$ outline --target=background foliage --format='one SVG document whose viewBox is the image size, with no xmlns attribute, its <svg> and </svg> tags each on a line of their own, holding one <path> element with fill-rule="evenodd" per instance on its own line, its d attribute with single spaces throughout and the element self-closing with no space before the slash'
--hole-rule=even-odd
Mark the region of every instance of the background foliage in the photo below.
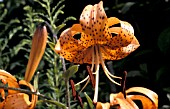
<svg viewBox="0 0 170 109">
<path fill-rule="evenodd" d="M 136 0 L 129 1 L 117 0 L 103 0 L 105 9 L 108 17 L 114 16 L 119 18 L 119 19 L 127 21 L 133 25 L 135 31 L 135 35 L 139 41 L 141 46 L 134 52 L 125 58 L 117 61 L 108 61 L 106 62 L 111 71 L 120 76 L 122 72 L 126 70 L 128 72 L 128 76 L 126 86 L 127 88 L 135 86 L 140 86 L 148 88 L 156 92 L 159 97 L 159 108 L 165 109 L 163 108 L 170 106 L 170 91 L 169 76 L 170 70 L 169 65 L 170 57 L 169 59 L 170 51 L 170 6 L 169 0 L 144 0 L 140 1 Z M 53 31 L 58 37 L 63 30 L 78 22 L 79 17 L 84 7 L 89 4 L 95 4 L 99 2 L 99 0 L 62 0 L 58 1 L 48 0 L 1 0 L 0 5 L 0 69 L 4 69 L 14 75 L 19 79 L 23 78 L 27 63 L 31 45 L 31 40 L 36 27 L 39 23 L 46 21 L 51 25 Z M 48 44 L 43 58 L 37 70 L 40 72 L 39 77 L 39 92 L 59 102 L 65 103 L 64 91 L 66 90 L 64 81 L 62 77 L 62 65 L 58 55 L 53 52 L 53 51 Z M 105 88 L 99 91 L 99 100 L 104 102 L 109 100 L 109 93 L 120 91 L 120 88 L 115 86 L 105 79 L 102 72 L 99 75 L 104 77 L 100 79 L 100 88 L 105 87 Z M 74 81 L 77 82 L 83 79 L 87 75 L 86 70 L 86 65 L 80 65 L 77 75 L 73 77 Z M 39 101 L 36 108 L 39 109 L 44 109 L 48 107 L 50 109 L 55 109 L 56 105 L 45 103 Z M 84 91 L 90 96 L 93 96 L 93 91 L 91 91 L 91 85 L 90 83 Z M 71 96 L 71 106 L 75 108 L 80 108 L 80 106 L 76 103 Z M 55 43 L 55 40 L 50 32 L 48 39 L 49 42 Z M 85 105 L 87 101 L 84 94 L 80 93 Z M 66 61 L 66 68 L 71 64 Z M 79 91 L 80 87 L 76 89 Z M 86 104 L 86 108 L 88 108 Z"/>
</svg>

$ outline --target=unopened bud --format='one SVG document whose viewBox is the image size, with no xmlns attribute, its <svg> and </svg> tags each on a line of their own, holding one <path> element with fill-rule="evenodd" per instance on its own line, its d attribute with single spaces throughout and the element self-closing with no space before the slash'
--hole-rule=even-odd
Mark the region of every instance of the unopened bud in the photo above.
<svg viewBox="0 0 170 109">
<path fill-rule="evenodd" d="M 32 41 L 31 51 L 30 52 L 29 59 L 26 70 L 25 76 L 25 80 L 29 83 L 32 78 L 36 70 L 43 55 L 46 47 L 47 37 L 47 30 L 45 26 L 38 26 L 34 34 Z"/>
</svg>

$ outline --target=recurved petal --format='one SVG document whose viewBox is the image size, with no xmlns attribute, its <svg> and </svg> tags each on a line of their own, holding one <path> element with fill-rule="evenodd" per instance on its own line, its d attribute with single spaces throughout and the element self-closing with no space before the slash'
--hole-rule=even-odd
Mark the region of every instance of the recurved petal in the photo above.
<svg viewBox="0 0 170 109">
<path fill-rule="evenodd" d="M 8 84 L 9 87 L 18 88 L 19 88 L 19 86 L 17 82 L 18 81 L 13 81 L 13 79 L 9 78 L 5 79 L 7 80 Z M 11 94 L 18 93 L 19 91 L 12 90 L 8 90 L 8 95 Z"/>
<path fill-rule="evenodd" d="M 3 77 L 11 78 L 13 81 L 17 81 L 17 79 L 9 73 L 7 71 L 0 69 L 0 76 L 5 76 Z"/>
<path fill-rule="evenodd" d="M 32 109 L 34 108 L 30 108 L 31 102 L 29 100 L 29 96 L 26 94 L 22 93 L 18 93 L 16 94 L 8 95 L 4 102 L 5 102 L 3 109 Z"/>
<path fill-rule="evenodd" d="M 107 43 L 107 39 L 108 40 L 112 37 L 109 31 L 108 26 L 108 22 L 106 14 L 103 7 L 103 3 L 101 0 L 99 3 L 92 6 L 93 5 L 89 5 L 85 7 L 80 17 L 80 23 L 82 27 L 82 36 L 80 40 L 82 41 L 83 46 L 87 46 L 88 47 L 95 44 L 103 44 Z"/>
<path fill-rule="evenodd" d="M 101 47 L 102 55 L 104 59 L 114 60 L 118 60 L 124 58 L 137 49 L 140 45 L 138 41 L 134 35 L 134 31 L 133 28 L 128 22 L 120 21 L 121 25 L 121 27 L 114 27 L 110 28 L 110 30 L 112 33 L 116 33 L 117 35 L 113 37 L 112 38 L 112 39 L 108 41 L 108 43 L 102 46 Z"/>
<path fill-rule="evenodd" d="M 120 107 L 120 109 L 138 109 L 138 107 L 131 99 L 127 98 L 125 99 L 123 94 L 121 93 L 123 92 L 121 92 L 114 94 L 110 94 L 110 104 L 113 106 L 118 104 Z"/>
<path fill-rule="evenodd" d="M 120 23 L 120 20 L 118 18 L 114 17 L 110 17 L 109 19 L 108 17 L 108 25 L 109 27 L 116 24 Z"/>
<path fill-rule="evenodd" d="M 77 30 L 81 30 L 76 28 L 77 27 L 81 27 L 77 25 L 73 25 L 72 27 L 74 28 L 69 28 L 63 31 L 60 36 L 59 41 L 60 45 L 60 49 L 62 50 L 69 51 L 67 52 L 75 51 L 83 49 L 83 46 L 81 46 L 80 41 L 75 38 L 74 39 L 74 35 L 79 33 L 82 31 L 75 31 Z M 57 50 L 56 52 L 58 52 Z"/>
<path fill-rule="evenodd" d="M 127 97 L 133 100 L 140 100 L 142 104 L 143 109 L 157 109 L 157 104 L 151 101 L 150 99 L 145 96 L 141 95 L 128 95 Z"/>
<path fill-rule="evenodd" d="M 19 88 L 19 86 L 17 82 L 17 79 L 9 73 L 4 70 L 0 70 L 0 79 L 3 84 L 8 84 L 9 87 L 18 88 Z M 8 94 L 13 94 L 18 92 L 19 91 L 9 90 L 8 89 Z M 5 95 L 4 94 L 4 90 L 2 89 L 1 88 L 0 92 L 3 98 Z"/>
<path fill-rule="evenodd" d="M 128 45 L 124 47 L 123 45 L 122 47 L 116 46 L 111 46 L 113 47 L 109 46 L 101 46 L 100 49 L 101 50 L 103 59 L 112 60 L 118 60 L 124 58 L 137 49 L 139 46 L 138 42 L 136 38 L 134 38 L 131 44 Z"/>
<path fill-rule="evenodd" d="M 33 94 L 32 93 L 31 101 L 28 100 L 30 99 L 26 99 L 27 102 L 30 102 L 29 108 L 27 109 L 34 109 L 34 108 L 36 105 L 38 98 L 38 96 Z M 36 91 L 32 85 L 28 82 L 24 80 L 20 80 L 22 81 L 19 81 L 19 85 L 24 85 L 28 87 L 28 89 L 29 87 L 32 92 L 36 92 Z M 25 94 L 25 96 L 26 96 L 26 95 Z"/>
<path fill-rule="evenodd" d="M 131 92 L 137 92 L 143 94 L 149 98 L 151 101 L 152 99 L 152 101 L 157 108 L 158 106 L 158 95 L 154 92 L 153 91 L 146 88 L 140 87 L 133 87 L 126 90 L 126 92 L 127 94 Z"/>
<path fill-rule="evenodd" d="M 5 99 L 5 93 L 4 89 L 0 89 L 0 92 L 2 99 Z M 1 109 L 1 108 L 0 107 L 0 109 Z"/>
<path fill-rule="evenodd" d="M 79 64 L 87 63 L 91 64 L 92 62 L 92 53 L 93 51 L 91 46 L 90 48 L 84 49 L 79 50 L 69 51 L 62 49 L 61 48 L 60 55 L 61 56 L 65 58 L 65 59 L 71 62 L 73 62 Z"/>
<path fill-rule="evenodd" d="M 130 23 L 124 21 L 120 21 L 120 26 L 122 27 L 113 27 L 109 28 L 110 32 L 112 33 L 116 33 L 117 35 L 113 37 L 112 38 L 108 43 L 107 45 L 109 46 L 109 45 L 114 47 L 116 46 L 121 47 L 125 47 L 132 43 L 132 41 L 135 42 L 133 41 L 137 42 L 135 44 L 139 45 L 139 43 L 134 35 L 134 30 Z"/>
<path fill-rule="evenodd" d="M 110 103 L 105 103 L 97 102 L 96 109 L 110 109 Z"/>
</svg>

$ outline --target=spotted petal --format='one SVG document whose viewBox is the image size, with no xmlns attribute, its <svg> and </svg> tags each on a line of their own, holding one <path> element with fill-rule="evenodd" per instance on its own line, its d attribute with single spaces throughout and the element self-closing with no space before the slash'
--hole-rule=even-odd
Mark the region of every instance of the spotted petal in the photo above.
<svg viewBox="0 0 170 109">
<path fill-rule="evenodd" d="M 108 26 L 107 24 L 108 20 L 107 22 L 107 17 L 104 10 L 103 6 L 103 2 L 102 1 L 100 2 L 99 3 L 94 5 L 95 6 L 90 5 L 86 6 L 83 11 L 80 17 L 80 23 L 82 27 L 83 33 L 82 31 L 82 36 L 80 40 L 82 41 L 83 46 L 89 47 L 95 44 L 106 44 L 108 40 L 112 37 L 110 33 L 109 32 Z"/>
<path fill-rule="evenodd" d="M 102 55 L 103 59 L 114 60 L 118 60 L 123 58 L 130 54 L 132 52 L 136 50 L 140 45 L 138 41 L 134 35 L 134 30 L 132 26 L 128 22 L 120 21 L 120 23 L 121 27 L 114 27 L 110 28 L 110 32 L 112 33 L 116 33 L 118 35 L 113 37 L 112 36 L 111 40 L 109 40 L 107 44 L 102 46 L 101 47 Z"/>
<path fill-rule="evenodd" d="M 31 104 L 31 102 L 29 100 L 29 96 L 26 94 L 22 93 L 18 93 L 16 94 L 8 95 L 4 102 L 5 102 L 4 105 L 3 109 L 32 109 L 34 108 L 29 108 Z"/>
<path fill-rule="evenodd" d="M 81 16 L 80 17 L 80 24 L 74 24 L 72 27 L 65 30 L 62 33 L 57 44 L 56 43 L 55 51 L 65 58 L 65 59 L 70 61 L 71 62 L 82 64 L 83 63 L 87 63 L 91 64 L 92 59 L 92 55 L 94 52 L 94 50 L 92 46 L 99 45 L 100 45 L 100 50 L 102 54 L 102 58 L 104 59 L 111 60 L 115 60 L 122 59 L 135 50 L 139 47 L 139 43 L 135 36 L 134 35 L 134 30 L 132 26 L 128 22 L 122 21 L 115 17 L 113 17 L 107 18 L 103 7 L 103 3 L 101 0 L 98 4 L 92 5 L 87 5 L 82 12 Z M 81 35 L 80 39 L 76 39 L 74 36 L 78 34 L 81 33 Z M 121 25 L 118 27 L 114 25 L 119 24 Z M 114 33 L 114 35 L 111 34 Z"/>
</svg>

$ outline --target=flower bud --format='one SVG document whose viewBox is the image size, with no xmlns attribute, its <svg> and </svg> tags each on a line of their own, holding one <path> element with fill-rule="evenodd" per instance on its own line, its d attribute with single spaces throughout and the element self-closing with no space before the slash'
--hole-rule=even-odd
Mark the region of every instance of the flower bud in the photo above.
<svg viewBox="0 0 170 109">
<path fill-rule="evenodd" d="M 43 55 L 46 47 L 47 35 L 47 30 L 45 26 L 38 26 L 35 32 L 32 40 L 32 44 L 30 53 L 28 62 L 25 75 L 25 80 L 28 82 L 30 82 L 36 70 Z"/>
</svg>

